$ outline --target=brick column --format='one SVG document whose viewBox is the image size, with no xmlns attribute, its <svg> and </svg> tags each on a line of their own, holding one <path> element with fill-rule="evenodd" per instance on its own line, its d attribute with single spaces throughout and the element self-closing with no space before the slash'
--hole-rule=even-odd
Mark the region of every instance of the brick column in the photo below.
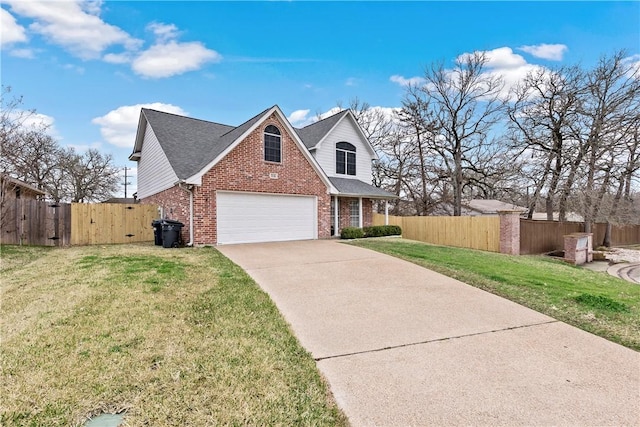
<svg viewBox="0 0 640 427">
<path fill-rule="evenodd" d="M 500 219 L 500 253 L 512 255 L 520 255 L 520 211 L 498 211 Z"/>
</svg>

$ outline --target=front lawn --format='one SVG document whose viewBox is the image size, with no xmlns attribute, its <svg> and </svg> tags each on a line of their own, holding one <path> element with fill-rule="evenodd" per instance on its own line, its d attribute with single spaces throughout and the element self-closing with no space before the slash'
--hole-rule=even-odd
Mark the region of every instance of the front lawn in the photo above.
<svg viewBox="0 0 640 427">
<path fill-rule="evenodd" d="M 124 412 L 126 425 L 172 426 L 241 425 L 346 425 L 346 419 L 337 408 L 311 357 L 300 345 L 268 296 L 239 268 L 214 249 L 166 249 L 149 245 L 108 246 L 57 248 L 41 248 L 6 246 L 1 247 L 1 343 L 0 426 L 58 426 L 79 425 L 94 414 Z"/>
<path fill-rule="evenodd" d="M 543 256 L 512 256 L 466 249 L 436 246 L 404 239 L 363 239 L 350 243 L 404 259 L 511 300 L 550 316 L 636 350 L 640 350 L 640 285 L 635 285 L 605 274 L 575 267 Z"/>
</svg>

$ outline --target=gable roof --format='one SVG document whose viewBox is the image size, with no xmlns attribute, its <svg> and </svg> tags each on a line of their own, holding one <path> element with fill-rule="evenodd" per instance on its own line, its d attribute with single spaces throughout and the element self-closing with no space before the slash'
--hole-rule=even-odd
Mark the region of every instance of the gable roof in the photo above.
<svg viewBox="0 0 640 427">
<path fill-rule="evenodd" d="M 313 150 L 317 149 L 322 143 L 327 136 L 345 117 L 349 117 L 357 132 L 365 143 L 365 145 L 369 152 L 373 155 L 374 159 L 378 158 L 377 154 L 356 119 L 351 110 L 347 109 L 339 112 L 331 116 L 296 130 L 308 149 Z"/>
<path fill-rule="evenodd" d="M 308 149 L 313 149 L 329 132 L 350 110 L 343 110 L 343 111 L 321 120 L 296 130 L 298 134 Z"/>
</svg>

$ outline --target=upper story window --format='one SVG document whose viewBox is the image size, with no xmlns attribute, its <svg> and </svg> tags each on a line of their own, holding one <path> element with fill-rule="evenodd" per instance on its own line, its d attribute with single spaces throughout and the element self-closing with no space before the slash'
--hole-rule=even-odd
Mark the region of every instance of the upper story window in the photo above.
<svg viewBox="0 0 640 427">
<path fill-rule="evenodd" d="M 281 163 L 281 132 L 276 126 L 270 125 L 265 128 L 264 135 L 264 161 L 274 162 Z"/>
<path fill-rule="evenodd" d="M 355 146 L 347 142 L 337 142 L 336 145 L 336 174 L 356 175 L 356 150 Z"/>
</svg>

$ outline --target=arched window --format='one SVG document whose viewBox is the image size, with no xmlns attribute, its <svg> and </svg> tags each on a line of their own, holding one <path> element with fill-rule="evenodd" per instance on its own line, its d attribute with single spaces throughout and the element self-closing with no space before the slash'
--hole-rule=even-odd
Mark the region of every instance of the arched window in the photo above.
<svg viewBox="0 0 640 427">
<path fill-rule="evenodd" d="M 264 135 L 264 161 L 274 162 L 281 163 L 281 133 L 277 127 L 272 125 L 270 125 L 265 128 Z"/>
<path fill-rule="evenodd" d="M 347 142 L 337 142 L 336 145 L 336 174 L 356 175 L 356 150 L 355 146 Z"/>
</svg>

